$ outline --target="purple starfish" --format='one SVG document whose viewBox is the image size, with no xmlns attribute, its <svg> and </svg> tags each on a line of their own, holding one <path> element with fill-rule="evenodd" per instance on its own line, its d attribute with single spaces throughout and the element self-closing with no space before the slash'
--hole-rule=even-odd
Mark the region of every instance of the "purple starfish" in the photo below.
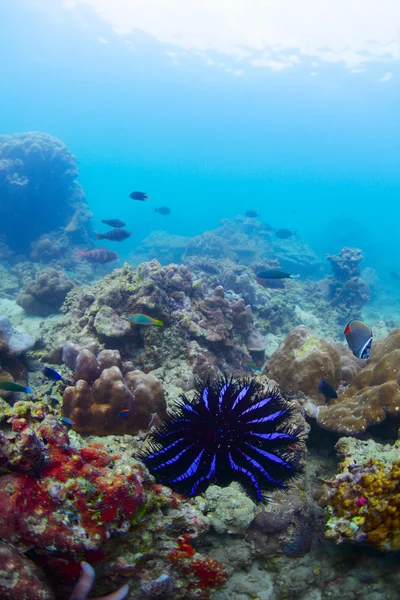
<svg viewBox="0 0 400 600">
<path fill-rule="evenodd" d="M 93 585 L 95 578 L 95 572 L 91 565 L 85 562 L 81 562 L 82 571 L 78 581 L 74 587 L 70 600 L 89 600 L 88 595 Z M 129 591 L 129 585 L 124 585 L 118 590 L 110 594 L 91 600 L 123 600 L 127 595 Z"/>
</svg>

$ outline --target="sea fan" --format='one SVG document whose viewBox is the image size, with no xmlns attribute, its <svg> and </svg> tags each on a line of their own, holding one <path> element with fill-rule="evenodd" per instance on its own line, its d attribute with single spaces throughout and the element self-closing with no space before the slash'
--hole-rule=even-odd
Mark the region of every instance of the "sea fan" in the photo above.
<svg viewBox="0 0 400 600">
<path fill-rule="evenodd" d="M 158 481 L 186 496 L 194 496 L 201 493 L 212 483 L 223 486 L 235 481 L 240 482 L 254 500 L 262 501 L 266 499 L 264 492 L 286 488 L 286 482 L 294 476 L 298 469 L 298 452 L 302 432 L 291 425 L 292 411 L 290 406 L 280 395 L 278 390 L 265 389 L 256 379 L 242 379 L 237 381 L 220 379 L 212 383 L 197 382 L 194 399 L 189 401 L 183 393 L 176 407 L 168 416 L 164 423 L 152 432 L 148 447 L 142 454 L 141 458 Z"/>
</svg>

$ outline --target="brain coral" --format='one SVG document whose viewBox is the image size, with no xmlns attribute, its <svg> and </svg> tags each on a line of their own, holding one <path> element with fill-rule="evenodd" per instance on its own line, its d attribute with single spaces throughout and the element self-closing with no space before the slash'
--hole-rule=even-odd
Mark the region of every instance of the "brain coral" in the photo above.
<svg viewBox="0 0 400 600">
<path fill-rule="evenodd" d="M 45 232 L 68 224 L 77 211 L 86 214 L 87 208 L 82 189 L 76 180 L 78 173 L 75 158 L 64 144 L 55 137 L 39 132 L 29 132 L 10 136 L 0 136 L 0 220 L 7 243 L 12 250 L 18 253 L 28 254 L 31 242 L 39 237 Z M 55 200 L 58 204 L 55 211 Z"/>
<path fill-rule="evenodd" d="M 400 415 L 400 329 L 396 329 L 381 343 L 375 342 L 372 348 L 371 358 L 368 364 L 352 381 L 350 386 L 341 393 L 326 406 L 320 407 L 318 414 L 318 423 L 326 429 L 342 433 L 352 434 L 363 433 L 371 425 L 378 424 L 385 420 L 387 416 L 391 417 Z"/>
</svg>

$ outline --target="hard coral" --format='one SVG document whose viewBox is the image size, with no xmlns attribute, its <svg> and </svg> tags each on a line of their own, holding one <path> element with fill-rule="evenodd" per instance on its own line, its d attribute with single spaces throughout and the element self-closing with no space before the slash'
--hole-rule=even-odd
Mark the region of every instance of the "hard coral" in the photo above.
<svg viewBox="0 0 400 600">
<path fill-rule="evenodd" d="M 314 334 L 303 325 L 292 330 L 284 341 L 272 355 L 266 367 L 266 374 L 277 382 L 284 394 L 295 395 L 301 393 L 322 403 L 323 399 L 318 391 L 318 384 L 321 376 L 336 388 L 339 384 L 341 379 L 341 365 L 340 354 L 337 348 L 325 340 Z"/>
<path fill-rule="evenodd" d="M 63 416 L 72 420 L 74 429 L 82 433 L 90 433 L 102 435 L 130 433 L 137 432 L 141 429 L 148 429 L 155 420 L 160 422 L 166 415 L 166 402 L 162 386 L 154 376 L 145 374 L 138 370 L 129 371 L 123 376 L 121 371 L 123 367 L 119 351 L 103 350 L 97 356 L 89 350 L 83 348 L 75 358 L 69 345 L 66 353 L 75 365 L 75 372 L 76 384 L 65 389 L 63 399 Z"/>
<path fill-rule="evenodd" d="M 0 537 L 23 550 L 34 548 L 50 556 L 67 554 L 76 560 L 90 550 L 98 550 L 113 533 L 129 529 L 130 525 L 148 505 L 151 495 L 144 489 L 145 475 L 139 466 L 122 466 L 99 445 L 90 445 L 79 450 L 74 449 L 70 444 L 68 433 L 58 420 L 49 415 L 37 429 L 36 434 L 41 442 L 46 446 L 45 459 L 38 477 L 24 472 L 0 476 L 0 502 L 2 509 L 0 516 Z M 13 429 L 21 433 L 29 426 L 24 419 L 14 420 Z"/>
<path fill-rule="evenodd" d="M 26 312 L 41 316 L 45 316 L 58 312 L 68 293 L 75 285 L 68 276 L 52 268 L 48 268 L 41 271 L 35 280 L 28 281 L 18 296 L 16 301 Z"/>
<path fill-rule="evenodd" d="M 363 433 L 368 427 L 382 422 L 388 417 L 397 417 L 400 413 L 400 389 L 398 384 L 400 373 L 400 329 L 396 329 L 390 333 L 384 342 L 375 342 L 372 349 L 371 358 L 367 365 L 352 381 L 350 386 L 338 395 L 338 399 L 333 399 L 328 406 L 322 406 L 318 413 L 318 423 L 323 427 L 332 431 L 348 434 Z"/>
<path fill-rule="evenodd" d="M 0 195 L 2 200 L 0 207 L 0 221 L 9 246 L 17 253 L 28 253 L 31 242 L 47 231 L 51 221 L 51 228 L 64 227 L 78 208 L 88 211 L 82 189 L 76 180 L 78 173 L 75 158 L 61 141 L 54 137 L 40 132 L 29 132 L 10 136 L 0 136 Z M 20 218 L 21 215 L 30 215 L 31 218 Z M 54 209 L 55 198 L 57 202 L 57 210 Z"/>
</svg>

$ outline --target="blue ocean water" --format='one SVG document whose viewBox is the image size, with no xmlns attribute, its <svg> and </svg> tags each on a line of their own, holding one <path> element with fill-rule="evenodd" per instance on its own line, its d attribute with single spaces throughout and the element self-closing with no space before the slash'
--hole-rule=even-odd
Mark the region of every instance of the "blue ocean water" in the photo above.
<svg viewBox="0 0 400 600">
<path fill-rule="evenodd" d="M 79 160 L 80 179 L 96 222 L 116 215 L 129 223 L 134 234 L 129 242 L 132 246 L 154 229 L 163 229 L 171 233 L 193 235 L 216 226 L 220 220 L 253 209 L 274 226 L 293 228 L 320 255 L 337 251 L 344 245 L 357 245 L 365 252 L 364 266 L 376 267 L 384 280 L 389 270 L 399 269 L 398 240 L 400 173 L 399 62 L 391 62 L 392 80 L 382 85 L 378 80 L 388 68 L 383 62 L 370 63 L 364 72 L 353 73 L 342 64 L 321 64 L 317 76 L 310 76 L 311 60 L 307 57 L 292 68 L 280 71 L 247 68 L 239 77 L 225 70 L 209 67 L 193 52 L 176 65 L 165 52 L 172 49 L 143 31 L 134 31 L 134 49 L 110 25 L 84 5 L 78 10 L 66 10 L 60 2 L 14 1 L 3 9 L 0 31 L 7 57 L 1 69 L 2 107 L 0 115 L 0 132 L 9 134 L 32 130 L 45 131 L 63 140 Z M 127 195 L 136 188 L 150 193 L 153 202 L 144 206 L 131 201 Z M 153 212 L 154 206 L 168 205 L 173 213 L 166 218 Z"/>
</svg>

